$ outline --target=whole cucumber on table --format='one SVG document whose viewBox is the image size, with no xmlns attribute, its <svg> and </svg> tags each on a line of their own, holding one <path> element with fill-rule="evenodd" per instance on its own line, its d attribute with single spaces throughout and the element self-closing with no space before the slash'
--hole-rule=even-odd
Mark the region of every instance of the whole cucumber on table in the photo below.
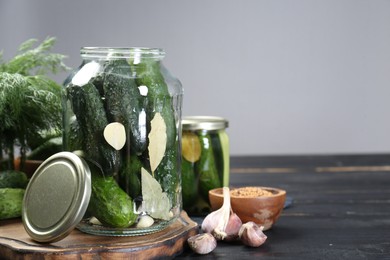
<svg viewBox="0 0 390 260">
<path fill-rule="evenodd" d="M 28 183 L 28 178 L 26 174 L 26 173 L 20 171 L 10 170 L 6 170 L 8 171 L 4 171 L 0 172 L 0 188 L 26 188 L 26 187 Z"/>
<path fill-rule="evenodd" d="M 21 216 L 22 208 L 23 198 L 25 191 L 24 189 L 18 188 L 0 188 L 0 219 L 7 219 L 11 218 L 20 217 Z"/>
<path fill-rule="evenodd" d="M 105 110 L 100 96 L 98 91 L 92 83 L 88 83 L 82 87 L 71 84 L 67 86 L 67 96 L 71 103 L 72 108 L 77 120 L 77 123 L 82 134 L 83 150 L 86 154 L 88 158 L 100 164 L 105 174 L 112 174 L 118 171 L 120 166 L 120 156 L 119 152 L 109 145 L 104 138 L 103 132 L 108 123 Z"/>
<path fill-rule="evenodd" d="M 95 217 L 103 224 L 107 226 L 119 228 L 125 228 L 130 226 L 135 223 L 137 216 L 133 210 L 133 200 L 128 194 L 119 187 L 113 176 L 107 176 L 105 177 L 98 173 L 92 171 L 91 182 L 92 190 L 90 200 L 88 207 L 88 213 Z"/>
<path fill-rule="evenodd" d="M 201 144 L 202 149 L 200 158 L 198 162 L 196 162 L 196 170 L 199 177 L 199 188 L 201 196 L 208 202 L 208 191 L 215 188 L 220 187 L 222 184 L 220 180 L 215 160 L 214 155 L 211 138 L 209 134 L 203 131 L 199 131 L 199 137 Z"/>
<path fill-rule="evenodd" d="M 135 153 L 140 154 L 147 148 L 147 133 L 146 116 L 143 111 L 143 106 L 142 102 L 144 98 L 141 95 L 132 75 L 132 70 L 128 62 L 124 59 L 119 59 L 117 60 L 109 61 L 104 70 L 105 76 L 103 86 L 108 118 L 112 122 L 119 122 L 124 125 L 130 142 L 130 147 Z"/>
</svg>

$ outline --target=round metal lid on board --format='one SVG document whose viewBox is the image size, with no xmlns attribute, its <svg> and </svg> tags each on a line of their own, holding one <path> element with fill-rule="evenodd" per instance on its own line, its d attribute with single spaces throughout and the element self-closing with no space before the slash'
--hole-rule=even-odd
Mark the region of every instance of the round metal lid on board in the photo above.
<svg viewBox="0 0 390 260">
<path fill-rule="evenodd" d="M 193 130 L 191 131 L 200 130 L 219 130 L 224 129 L 228 127 L 228 121 L 225 119 L 221 117 L 209 116 L 186 116 L 188 117 L 183 117 L 182 122 L 182 126 L 183 130 Z"/>
<path fill-rule="evenodd" d="M 41 164 L 30 180 L 25 192 L 23 201 L 22 216 L 24 227 L 31 238 L 39 242 L 54 242 L 62 239 L 70 233 L 82 219 L 87 209 L 91 193 L 91 174 L 87 163 L 81 158 L 75 154 L 70 152 L 60 152 L 50 157 Z"/>
</svg>

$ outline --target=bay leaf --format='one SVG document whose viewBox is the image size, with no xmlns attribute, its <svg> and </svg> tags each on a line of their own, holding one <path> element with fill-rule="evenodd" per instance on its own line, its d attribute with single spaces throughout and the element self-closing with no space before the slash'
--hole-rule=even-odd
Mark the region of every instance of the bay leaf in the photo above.
<svg viewBox="0 0 390 260">
<path fill-rule="evenodd" d="M 167 140 L 166 125 L 164 120 L 160 113 L 157 112 L 151 121 L 151 130 L 148 136 L 149 140 L 149 145 L 148 147 L 150 163 L 152 173 L 154 176 L 154 172 L 160 163 L 165 153 Z"/>
<path fill-rule="evenodd" d="M 165 191 L 164 193 L 160 184 L 148 171 L 141 167 L 142 196 L 142 204 L 140 210 L 145 212 L 151 216 L 151 217 L 159 219 L 168 220 L 171 218 L 170 210 L 171 206 L 169 199 Z"/>
</svg>

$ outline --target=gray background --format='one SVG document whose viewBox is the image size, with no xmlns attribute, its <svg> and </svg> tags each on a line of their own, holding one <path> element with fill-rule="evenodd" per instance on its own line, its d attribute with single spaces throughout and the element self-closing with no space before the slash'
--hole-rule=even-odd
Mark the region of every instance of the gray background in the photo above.
<svg viewBox="0 0 390 260">
<path fill-rule="evenodd" d="M 164 48 L 167 53 L 164 64 L 182 81 L 185 91 L 183 115 L 215 115 L 227 118 L 230 123 L 231 155 L 244 155 L 376 153 L 390 152 L 390 0 L 298 0 L 294 1 L 260 0 L 233 1 L 227 0 L 134 1 L 124 0 L 100 1 L 94 0 L 64 1 L 56 0 L 0 0 L 0 47 L 4 52 L 4 60 L 15 55 L 18 45 L 31 37 L 42 40 L 48 36 L 55 36 L 58 42 L 53 50 L 67 55 L 66 65 L 75 68 L 80 64 L 79 49 L 83 46 L 143 46 Z M 65 79 L 67 72 L 54 77 L 60 82 Z"/>
</svg>

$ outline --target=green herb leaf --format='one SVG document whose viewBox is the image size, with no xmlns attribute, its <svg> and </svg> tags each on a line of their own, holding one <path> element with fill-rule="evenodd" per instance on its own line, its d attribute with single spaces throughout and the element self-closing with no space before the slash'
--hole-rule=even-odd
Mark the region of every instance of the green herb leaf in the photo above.
<svg viewBox="0 0 390 260">
<path fill-rule="evenodd" d="M 7 164 L 9 169 L 13 169 L 14 165 L 13 163 L 15 154 L 20 154 L 21 158 L 21 169 L 22 171 L 27 151 L 45 140 L 44 133 L 51 133 L 55 132 L 61 134 L 62 115 L 61 94 L 61 86 L 47 77 L 46 72 L 56 73 L 60 70 L 66 70 L 67 68 L 62 61 L 65 57 L 64 55 L 49 52 L 55 42 L 55 38 L 49 37 L 34 49 L 33 45 L 38 41 L 34 39 L 29 40 L 22 44 L 19 49 L 19 54 L 7 62 L 4 61 L 0 51 L 0 158 L 1 161 L 6 154 Z M 20 151 L 14 151 L 17 146 Z"/>
<path fill-rule="evenodd" d="M 56 53 L 51 53 L 49 52 L 55 43 L 56 39 L 53 37 L 49 37 L 34 49 L 33 46 L 37 41 L 36 39 L 31 39 L 23 43 L 19 48 L 19 54 L 9 61 L 5 63 L 0 66 L 1 71 L 5 72 L 14 73 L 18 73 L 25 76 L 30 75 L 43 75 L 49 72 L 56 73 L 59 71 L 68 69 L 67 67 L 62 61 L 66 56 Z"/>
</svg>

